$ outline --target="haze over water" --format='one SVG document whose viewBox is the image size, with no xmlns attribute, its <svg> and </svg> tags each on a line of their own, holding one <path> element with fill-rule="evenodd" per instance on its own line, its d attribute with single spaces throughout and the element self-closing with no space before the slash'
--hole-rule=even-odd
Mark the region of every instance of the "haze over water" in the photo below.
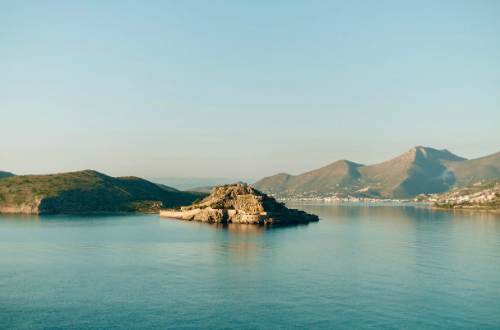
<svg viewBox="0 0 500 330">
<path fill-rule="evenodd" d="M 127 216 L 48 216 L 34 217 L 0 216 L 0 324 L 5 328 L 31 329 L 52 328 L 192 328 L 327 328 L 497 328 L 500 324 L 500 216 L 487 213 L 451 213 L 415 207 L 316 204 L 298 206 L 321 217 L 321 222 L 302 226 L 267 229 L 255 226 L 220 226 L 163 219 L 155 215 Z"/>
</svg>

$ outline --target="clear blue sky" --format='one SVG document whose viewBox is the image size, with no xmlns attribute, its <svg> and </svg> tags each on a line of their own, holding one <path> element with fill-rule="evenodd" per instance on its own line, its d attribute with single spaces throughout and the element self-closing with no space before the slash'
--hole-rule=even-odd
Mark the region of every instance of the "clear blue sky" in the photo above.
<svg viewBox="0 0 500 330">
<path fill-rule="evenodd" d="M 21 173 L 43 173 L 92 168 L 114 175 L 225 177 L 259 177 L 284 171 L 296 173 L 321 166 L 337 159 L 348 159 L 364 163 L 374 163 L 396 155 L 415 145 L 425 145 L 448 149 L 468 158 L 500 151 L 500 1 L 270 1 L 187 1 L 0 1 L 0 169 Z"/>
</svg>

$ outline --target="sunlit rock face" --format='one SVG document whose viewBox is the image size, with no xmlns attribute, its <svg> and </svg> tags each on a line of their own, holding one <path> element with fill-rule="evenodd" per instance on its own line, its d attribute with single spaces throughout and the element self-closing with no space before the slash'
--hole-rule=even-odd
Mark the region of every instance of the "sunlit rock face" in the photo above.
<svg viewBox="0 0 500 330">
<path fill-rule="evenodd" d="M 175 218 L 184 220 L 210 222 L 213 223 L 235 223 L 258 224 L 293 224 L 306 223 L 320 220 L 317 216 L 298 210 L 288 208 L 271 197 L 257 190 L 249 185 L 241 183 L 214 187 L 210 195 L 198 202 L 193 203 L 192 205 L 183 207 L 179 210 L 160 210 L 161 217 Z"/>
</svg>

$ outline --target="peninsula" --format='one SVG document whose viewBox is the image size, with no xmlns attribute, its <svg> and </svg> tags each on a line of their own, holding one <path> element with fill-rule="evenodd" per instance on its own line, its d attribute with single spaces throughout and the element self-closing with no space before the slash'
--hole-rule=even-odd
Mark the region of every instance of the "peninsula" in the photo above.
<svg viewBox="0 0 500 330">
<path fill-rule="evenodd" d="M 58 214 L 132 212 L 157 213 L 160 208 L 187 205 L 206 194 L 191 192 L 184 192 L 167 186 L 161 185 L 136 177 L 113 177 L 91 170 L 45 175 L 7 175 L 0 179 L 0 213 L 49 214 Z"/>
<path fill-rule="evenodd" d="M 200 201 L 196 202 L 189 206 L 182 207 L 178 210 L 172 209 L 160 210 L 160 216 L 168 218 L 173 218 L 192 221 L 197 221 L 217 223 L 272 224 L 279 224 L 284 225 L 306 223 L 319 221 L 318 216 L 294 209 L 289 209 L 282 203 L 277 202 L 274 198 L 267 195 L 244 183 L 237 183 L 237 184 L 218 186 L 213 188 L 211 194 Z"/>
</svg>

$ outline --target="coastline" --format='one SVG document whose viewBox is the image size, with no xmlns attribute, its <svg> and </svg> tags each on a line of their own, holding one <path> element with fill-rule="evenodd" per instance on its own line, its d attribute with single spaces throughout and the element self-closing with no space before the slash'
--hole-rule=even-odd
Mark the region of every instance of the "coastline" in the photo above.
<svg viewBox="0 0 500 330">
<path fill-rule="evenodd" d="M 454 211 L 477 212 L 483 212 L 500 214 L 500 209 L 492 208 L 485 208 L 480 206 L 464 207 L 443 207 L 435 206 L 434 201 L 418 201 L 407 199 L 384 199 L 362 198 L 339 198 L 335 199 L 325 198 L 289 198 L 283 199 L 276 199 L 281 202 L 290 203 L 302 203 L 306 204 L 313 203 L 347 205 L 357 205 L 380 206 L 392 206 L 396 207 L 401 206 L 411 206 L 422 207 L 433 210 L 440 211 Z"/>
<path fill-rule="evenodd" d="M 398 205 L 411 204 L 428 205 L 433 202 L 418 201 L 411 199 L 388 199 L 366 198 L 333 198 L 327 197 L 323 198 L 319 197 L 303 198 L 279 198 L 275 197 L 277 201 L 284 202 L 316 202 L 336 204 L 344 204 L 342 203 L 350 204 L 354 204 L 358 203 L 365 204 L 394 204 Z"/>
</svg>

